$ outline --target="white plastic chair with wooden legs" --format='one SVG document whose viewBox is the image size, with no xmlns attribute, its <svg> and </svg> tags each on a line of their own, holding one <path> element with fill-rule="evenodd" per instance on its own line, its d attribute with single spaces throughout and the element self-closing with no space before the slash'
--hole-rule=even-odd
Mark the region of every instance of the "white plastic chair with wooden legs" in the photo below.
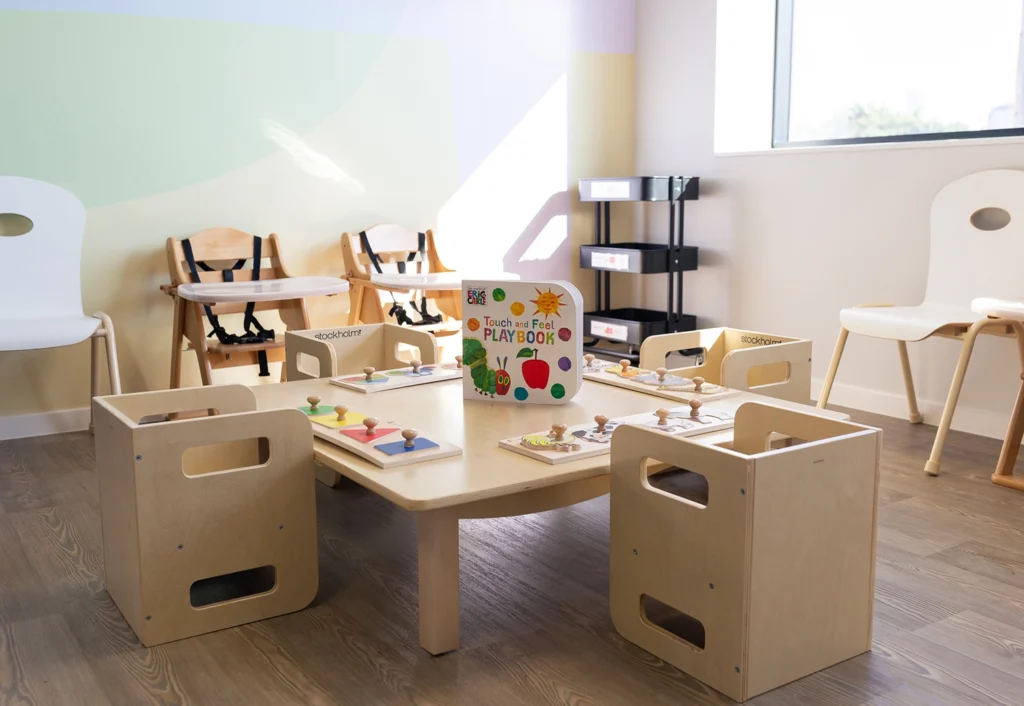
<svg viewBox="0 0 1024 706">
<path fill-rule="evenodd" d="M 1017 329 L 1013 321 L 1005 318 L 986 318 L 971 310 L 971 301 L 979 294 L 988 293 L 998 297 L 1011 298 L 1019 291 L 1019 264 L 1024 258 L 1024 171 L 1002 169 L 981 172 L 959 179 L 944 187 L 934 199 L 931 210 L 931 246 L 927 286 L 923 302 L 917 306 L 867 305 L 843 309 L 840 313 L 841 330 L 818 402 L 819 409 L 827 404 L 849 333 L 895 341 L 901 361 L 911 422 L 919 423 L 923 420 L 918 408 L 906 344 L 935 336 L 961 340 L 961 352 L 925 471 L 930 475 L 938 475 L 942 452 L 977 335 L 983 333 L 1012 336 Z"/>
<path fill-rule="evenodd" d="M 992 318 L 1012 320 L 1017 333 L 1021 365 L 1021 382 L 995 472 L 992 477 L 993 483 L 1018 490 L 1024 490 L 1024 477 L 1014 476 L 1014 469 L 1024 437 L 1024 302 L 981 298 L 972 302 L 972 309 L 981 315 Z"/>
<path fill-rule="evenodd" d="M 73 194 L 53 184 L 19 177 L 0 177 L 0 299 L 11 304 L 0 320 L 0 352 L 42 349 L 69 346 L 91 339 L 91 397 L 100 395 L 101 369 L 100 350 L 105 348 L 111 394 L 120 394 L 121 390 L 113 324 L 106 314 L 97 311 L 91 316 L 84 315 L 81 296 L 81 255 L 86 215 L 84 206 Z"/>
</svg>

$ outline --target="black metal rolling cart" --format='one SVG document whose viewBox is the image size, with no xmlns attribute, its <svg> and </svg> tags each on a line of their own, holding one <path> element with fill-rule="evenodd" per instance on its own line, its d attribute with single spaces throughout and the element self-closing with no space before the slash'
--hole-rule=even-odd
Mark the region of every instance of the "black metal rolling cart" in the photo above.
<svg viewBox="0 0 1024 706">
<path fill-rule="evenodd" d="M 698 248 L 684 245 L 684 202 L 699 198 L 699 178 L 680 176 L 581 179 L 579 183 L 580 201 L 595 202 L 594 244 L 580 247 L 580 267 L 595 270 L 595 308 L 583 315 L 585 332 L 592 340 L 585 342 L 585 350 L 598 354 L 612 354 L 635 361 L 639 359 L 638 347 L 650 335 L 696 330 L 696 316 L 683 312 L 683 272 L 697 270 Z M 619 201 L 640 202 L 669 202 L 668 244 L 637 242 L 612 243 L 610 228 L 610 203 Z M 611 309 L 611 272 L 639 274 L 664 274 L 667 278 L 667 303 L 664 311 L 632 307 Z M 625 353 L 598 346 L 601 341 L 626 344 L 629 350 Z"/>
</svg>

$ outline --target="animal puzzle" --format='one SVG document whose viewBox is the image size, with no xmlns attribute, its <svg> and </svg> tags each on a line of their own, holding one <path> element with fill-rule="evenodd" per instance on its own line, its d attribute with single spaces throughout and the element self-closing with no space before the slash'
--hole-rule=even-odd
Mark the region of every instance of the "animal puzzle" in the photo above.
<svg viewBox="0 0 1024 706">
<path fill-rule="evenodd" d="M 658 368 L 652 371 L 632 366 L 630 361 L 624 359 L 614 363 L 597 359 L 591 353 L 583 356 L 582 375 L 586 379 L 626 388 L 661 397 L 685 402 L 694 399 L 709 401 L 736 395 L 738 391 L 707 382 L 701 377 L 686 378 L 672 373 L 665 368 Z"/>
<path fill-rule="evenodd" d="M 371 393 L 408 387 L 422 384 L 462 378 L 462 356 L 456 356 L 456 362 L 440 365 L 423 365 L 419 360 L 413 360 L 410 367 L 379 371 L 372 367 L 365 367 L 361 374 L 348 374 L 330 378 L 331 384 L 365 393 Z"/>
<path fill-rule="evenodd" d="M 365 459 L 384 469 L 388 469 L 462 454 L 462 449 L 446 442 L 432 440 L 411 429 L 350 410 L 345 404 L 332 407 L 322 406 L 319 397 L 309 396 L 306 405 L 298 408 L 312 421 L 314 435 Z"/>
<path fill-rule="evenodd" d="M 551 464 L 556 464 L 608 454 L 614 429 L 623 424 L 643 426 L 676 436 L 689 436 L 731 429 L 734 422 L 733 415 L 723 410 L 703 409 L 703 403 L 698 399 L 689 400 L 688 406 L 669 409 L 659 409 L 651 414 L 638 414 L 611 420 L 603 415 L 594 416 L 594 424 L 584 424 L 571 427 L 561 424 L 554 424 L 549 431 L 538 432 L 499 441 L 499 447 Z"/>
</svg>

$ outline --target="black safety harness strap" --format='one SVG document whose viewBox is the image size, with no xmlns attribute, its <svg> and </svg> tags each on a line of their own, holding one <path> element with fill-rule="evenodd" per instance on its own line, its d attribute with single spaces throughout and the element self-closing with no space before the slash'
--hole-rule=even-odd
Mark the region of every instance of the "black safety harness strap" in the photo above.
<svg viewBox="0 0 1024 706">
<path fill-rule="evenodd" d="M 230 334 L 220 325 L 218 317 L 213 313 L 210 305 L 203 305 L 207 317 L 213 329 L 208 336 L 215 336 L 222 345 L 262 343 L 275 338 L 274 330 L 265 329 L 254 316 L 255 302 L 247 302 L 243 319 L 244 334 L 240 336 L 235 334 Z M 183 250 L 193 281 L 200 282 L 199 269 L 209 272 L 216 271 L 203 261 L 196 262 L 190 240 L 185 238 L 182 242 Z M 260 277 L 262 253 L 262 238 L 253 235 L 253 281 L 258 281 Z M 265 350 L 258 350 L 257 355 L 259 367 L 259 376 L 264 377 L 269 376 L 268 358 Z M 242 268 L 246 260 L 241 258 L 229 269 L 220 271 L 225 282 L 234 282 L 234 271 Z M 256 331 L 251 330 L 254 326 Z"/>
</svg>

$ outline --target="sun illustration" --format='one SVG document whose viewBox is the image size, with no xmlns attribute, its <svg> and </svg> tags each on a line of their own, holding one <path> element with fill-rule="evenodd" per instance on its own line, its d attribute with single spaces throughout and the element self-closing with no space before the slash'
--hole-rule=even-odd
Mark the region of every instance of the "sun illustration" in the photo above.
<svg viewBox="0 0 1024 706">
<path fill-rule="evenodd" d="M 564 304 L 560 301 L 563 294 L 556 295 L 550 289 L 546 292 L 542 292 L 538 289 L 536 289 L 538 295 L 536 299 L 531 301 L 536 307 L 534 314 L 544 314 L 546 320 L 551 315 L 555 315 L 560 317 L 560 307 Z"/>
</svg>

